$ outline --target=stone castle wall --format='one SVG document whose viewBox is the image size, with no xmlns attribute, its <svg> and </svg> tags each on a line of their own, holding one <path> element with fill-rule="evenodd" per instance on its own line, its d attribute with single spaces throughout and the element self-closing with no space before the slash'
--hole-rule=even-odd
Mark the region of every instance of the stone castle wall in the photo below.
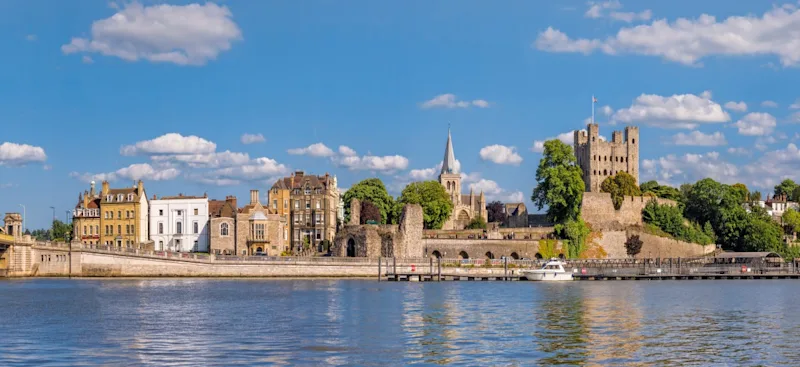
<svg viewBox="0 0 800 367">
<path fill-rule="evenodd" d="M 689 243 L 677 240 L 644 233 L 636 229 L 630 229 L 618 231 L 603 231 L 601 237 L 595 240 L 595 244 L 601 245 L 607 253 L 609 258 L 628 258 L 626 250 L 624 245 L 628 237 L 635 235 L 639 235 L 643 243 L 641 251 L 635 258 L 675 258 L 700 257 L 712 253 L 715 249 L 715 245 L 710 245 L 702 246 L 697 244 Z"/>
<path fill-rule="evenodd" d="M 584 192 L 581 207 L 581 215 L 584 220 L 591 225 L 594 231 L 609 229 L 620 229 L 625 226 L 639 226 L 643 225 L 642 218 L 642 211 L 650 200 L 655 199 L 659 204 L 676 205 L 676 202 L 668 199 L 654 198 L 647 196 L 626 196 L 619 210 L 615 210 L 611 197 L 609 193 L 591 192 Z"/>
<path fill-rule="evenodd" d="M 575 155 L 583 174 L 583 179 L 586 186 L 585 190 L 591 192 L 599 192 L 601 183 L 604 179 L 621 171 L 627 172 L 636 179 L 636 183 L 639 184 L 639 132 L 637 127 L 633 126 L 626 127 L 623 131 L 613 131 L 611 141 L 603 141 L 600 137 L 598 124 L 587 124 L 587 131 L 574 131 L 574 145 Z"/>
<path fill-rule="evenodd" d="M 511 258 L 517 257 L 522 258 L 534 259 L 539 251 L 539 240 L 494 240 L 488 239 L 484 240 L 446 239 L 425 239 L 423 242 L 425 249 L 425 253 L 429 256 L 433 256 L 434 252 L 438 252 L 442 258 L 460 258 L 462 252 L 466 253 L 469 259 L 483 259 L 487 258 L 487 253 L 491 253 L 494 258 L 498 259 L 504 256 Z M 561 249 L 561 241 L 556 245 L 557 249 Z"/>
</svg>

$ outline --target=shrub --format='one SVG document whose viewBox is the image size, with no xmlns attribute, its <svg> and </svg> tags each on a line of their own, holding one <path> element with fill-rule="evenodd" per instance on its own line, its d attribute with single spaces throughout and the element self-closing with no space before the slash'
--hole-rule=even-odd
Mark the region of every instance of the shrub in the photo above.
<svg viewBox="0 0 800 367">
<path fill-rule="evenodd" d="M 628 256 L 633 257 L 640 253 L 643 243 L 638 235 L 633 235 L 626 240 L 625 244 L 626 252 Z"/>
</svg>

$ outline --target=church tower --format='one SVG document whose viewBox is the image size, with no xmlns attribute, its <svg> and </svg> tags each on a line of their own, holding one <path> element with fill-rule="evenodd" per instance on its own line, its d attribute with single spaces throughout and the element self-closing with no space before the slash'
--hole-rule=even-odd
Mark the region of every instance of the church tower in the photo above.
<svg viewBox="0 0 800 367">
<path fill-rule="evenodd" d="M 439 182 L 450 196 L 454 206 L 461 204 L 461 177 L 456 166 L 456 160 L 455 160 L 450 130 L 448 127 L 448 135 L 444 157 L 442 164 L 442 168 L 439 177 Z"/>
</svg>

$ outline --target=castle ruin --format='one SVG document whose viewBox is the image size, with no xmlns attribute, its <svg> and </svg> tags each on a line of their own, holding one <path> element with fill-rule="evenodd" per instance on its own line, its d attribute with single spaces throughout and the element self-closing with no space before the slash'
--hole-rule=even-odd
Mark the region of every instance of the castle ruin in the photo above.
<svg viewBox="0 0 800 367">
<path fill-rule="evenodd" d="M 639 183 L 639 149 L 637 143 L 639 136 L 638 127 L 628 126 L 622 131 L 614 131 L 610 142 L 602 139 L 599 135 L 599 126 L 595 123 L 589 123 L 585 132 L 577 129 L 574 133 L 574 149 L 578 164 L 582 171 L 582 175 L 586 192 L 600 192 L 600 187 L 604 179 L 617 173 L 623 171 L 633 176 L 637 184 Z"/>
</svg>

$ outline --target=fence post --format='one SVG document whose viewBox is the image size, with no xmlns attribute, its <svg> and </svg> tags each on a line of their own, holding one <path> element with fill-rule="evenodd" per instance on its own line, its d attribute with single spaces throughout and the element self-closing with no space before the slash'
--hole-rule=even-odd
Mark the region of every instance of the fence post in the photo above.
<svg viewBox="0 0 800 367">
<path fill-rule="evenodd" d="M 378 280 L 380 283 L 381 279 L 381 269 L 382 259 L 380 256 L 378 259 Z"/>
</svg>

